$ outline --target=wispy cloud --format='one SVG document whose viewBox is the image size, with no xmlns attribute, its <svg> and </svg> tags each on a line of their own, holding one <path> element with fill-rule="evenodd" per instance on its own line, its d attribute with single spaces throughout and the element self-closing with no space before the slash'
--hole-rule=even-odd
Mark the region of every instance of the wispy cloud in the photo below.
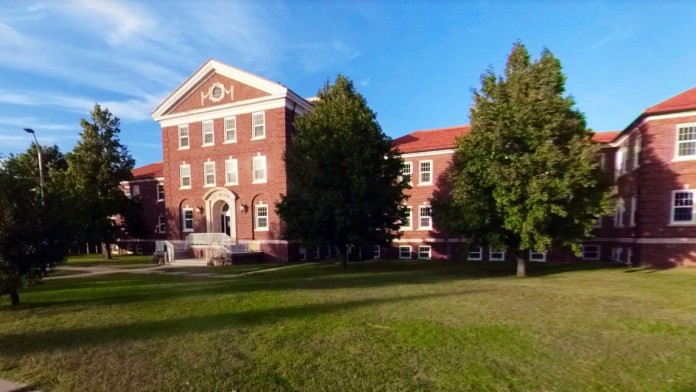
<svg viewBox="0 0 696 392">
<path fill-rule="evenodd" d="M 339 40 L 334 40 L 330 42 L 318 42 L 302 44 L 296 47 L 297 54 L 304 69 L 308 72 L 314 72 L 334 67 L 338 65 L 349 61 L 359 56 L 360 52 L 346 43 Z"/>
</svg>

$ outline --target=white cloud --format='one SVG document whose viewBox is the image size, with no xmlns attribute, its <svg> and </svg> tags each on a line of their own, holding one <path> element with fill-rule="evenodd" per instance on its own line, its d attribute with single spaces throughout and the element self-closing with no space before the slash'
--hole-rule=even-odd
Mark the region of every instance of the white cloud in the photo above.
<svg viewBox="0 0 696 392">
<path fill-rule="evenodd" d="M 299 45 L 294 48 L 305 71 L 310 72 L 315 72 L 326 69 L 335 67 L 341 64 L 349 61 L 359 56 L 361 52 L 340 40 L 335 40 L 330 42 L 320 42 L 308 43 Z"/>
</svg>

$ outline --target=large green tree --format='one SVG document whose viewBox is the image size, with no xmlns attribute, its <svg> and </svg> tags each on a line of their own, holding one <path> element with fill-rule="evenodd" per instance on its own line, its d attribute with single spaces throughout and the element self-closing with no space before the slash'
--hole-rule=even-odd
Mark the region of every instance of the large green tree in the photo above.
<svg viewBox="0 0 696 392">
<path fill-rule="evenodd" d="M 391 149 L 390 140 L 382 131 L 375 114 L 368 106 L 363 96 L 356 91 L 352 82 L 340 74 L 333 85 L 327 83 L 318 94 L 318 100 L 313 110 L 297 118 L 294 123 L 295 131 L 285 157 L 288 179 L 288 190 L 277 205 L 277 211 L 286 223 L 285 238 L 311 245 L 328 244 L 344 248 L 348 245 L 376 245 L 390 242 L 398 234 L 399 222 L 405 218 L 404 191 L 408 186 L 408 181 L 400 177 L 403 161 L 398 152 Z M 344 268 L 348 265 L 344 259 Z"/>
<path fill-rule="evenodd" d="M 452 190 L 438 195 L 433 202 L 435 217 L 448 232 L 467 237 L 476 242 L 510 250 L 517 259 L 517 276 L 526 276 L 526 251 L 544 252 L 555 246 L 568 246 L 578 253 L 578 240 L 587 236 L 596 222 L 597 217 L 610 212 L 611 204 L 608 180 L 599 167 L 597 147 L 590 142 L 592 132 L 587 129 L 584 117 L 575 107 L 572 97 L 565 95 L 565 79 L 559 60 L 545 49 L 537 61 L 531 61 L 527 49 L 520 43 L 516 43 L 509 56 L 504 75 L 498 77 L 490 70 L 481 75 L 481 89 L 474 91 L 470 133 L 459 139 L 448 177 Z"/>
<path fill-rule="evenodd" d="M 65 161 L 57 147 L 42 148 L 46 180 L 42 198 L 40 190 L 38 167 L 34 165 L 36 158 L 36 147 L 32 147 L 25 153 L 10 157 L 0 164 L 0 295 L 9 295 L 13 305 L 20 304 L 19 291 L 26 285 L 38 283 L 51 267 L 64 260 L 75 233 L 73 208 L 74 202 L 61 174 L 65 169 Z"/>
<path fill-rule="evenodd" d="M 80 209 L 82 213 L 81 231 L 84 239 L 101 242 L 105 258 L 111 258 L 110 245 L 125 230 L 117 225 L 114 216 L 130 211 L 132 201 L 128 199 L 121 188 L 120 183 L 131 179 L 134 161 L 127 149 L 119 140 L 120 128 L 120 120 L 107 109 L 95 104 L 91 114 L 91 122 L 85 119 L 81 120 L 82 131 L 81 139 L 67 158 L 68 162 L 68 176 L 74 185 L 74 189 L 80 196 Z"/>
</svg>

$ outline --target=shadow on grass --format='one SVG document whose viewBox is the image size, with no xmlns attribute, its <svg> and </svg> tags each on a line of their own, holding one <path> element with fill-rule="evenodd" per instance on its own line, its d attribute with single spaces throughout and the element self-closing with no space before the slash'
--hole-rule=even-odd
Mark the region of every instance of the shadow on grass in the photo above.
<svg viewBox="0 0 696 392">
<path fill-rule="evenodd" d="M 363 263 L 351 263 L 349 270 L 343 270 L 336 264 L 322 264 L 274 271 L 262 274 L 230 278 L 202 278 L 172 275 L 146 275 L 117 274 L 98 277 L 70 279 L 50 282 L 30 290 L 36 293 L 45 292 L 51 296 L 43 300 L 25 303 L 15 310 L 69 306 L 87 306 L 126 305 L 132 303 L 159 301 L 220 294 L 241 294 L 262 291 L 280 291 L 375 288 L 397 285 L 417 285 L 462 280 L 500 278 L 514 279 L 515 263 L 455 262 L 379 261 Z M 580 271 L 588 271 L 611 268 L 621 268 L 614 264 L 596 263 L 550 264 L 536 264 L 529 269 L 530 278 Z"/>
<path fill-rule="evenodd" d="M 463 290 L 455 292 L 373 298 L 331 303 L 318 303 L 301 306 L 277 307 L 208 315 L 174 318 L 162 320 L 65 329 L 54 329 L 38 332 L 10 334 L 0 334 L 0 345 L 4 356 L 17 358 L 31 353 L 56 350 L 75 349 L 83 346 L 107 344 L 115 342 L 126 342 L 176 336 L 191 333 L 198 333 L 230 328 L 240 328 L 274 324 L 285 320 L 305 318 L 310 319 L 326 315 L 337 315 L 357 308 L 395 302 L 404 302 L 481 293 L 489 290 Z"/>
</svg>

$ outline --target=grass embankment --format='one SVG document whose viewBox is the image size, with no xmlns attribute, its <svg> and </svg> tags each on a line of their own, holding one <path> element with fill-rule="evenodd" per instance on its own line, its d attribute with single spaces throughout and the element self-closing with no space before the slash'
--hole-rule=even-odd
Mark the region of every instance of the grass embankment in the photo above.
<svg viewBox="0 0 696 392">
<path fill-rule="evenodd" d="M 54 391 L 208 390 L 302 390 L 603 391 L 692 391 L 696 384 L 696 269 L 657 271 L 602 267 L 533 265 L 536 276 L 524 279 L 511 277 L 515 266 L 445 262 L 378 262 L 350 266 L 345 272 L 335 265 L 309 265 L 251 275 L 225 281 L 169 275 L 122 275 L 52 281 L 22 294 L 24 305 L 15 310 L 0 305 L 0 376 L 33 384 Z"/>
<path fill-rule="evenodd" d="M 103 255 L 99 254 L 84 254 L 86 255 L 72 256 L 68 258 L 67 262 L 61 265 L 76 267 L 95 267 L 93 266 L 104 267 L 131 268 L 137 268 L 154 266 L 156 264 L 152 262 L 152 255 L 113 255 L 113 259 L 110 260 L 104 259 Z"/>
</svg>

